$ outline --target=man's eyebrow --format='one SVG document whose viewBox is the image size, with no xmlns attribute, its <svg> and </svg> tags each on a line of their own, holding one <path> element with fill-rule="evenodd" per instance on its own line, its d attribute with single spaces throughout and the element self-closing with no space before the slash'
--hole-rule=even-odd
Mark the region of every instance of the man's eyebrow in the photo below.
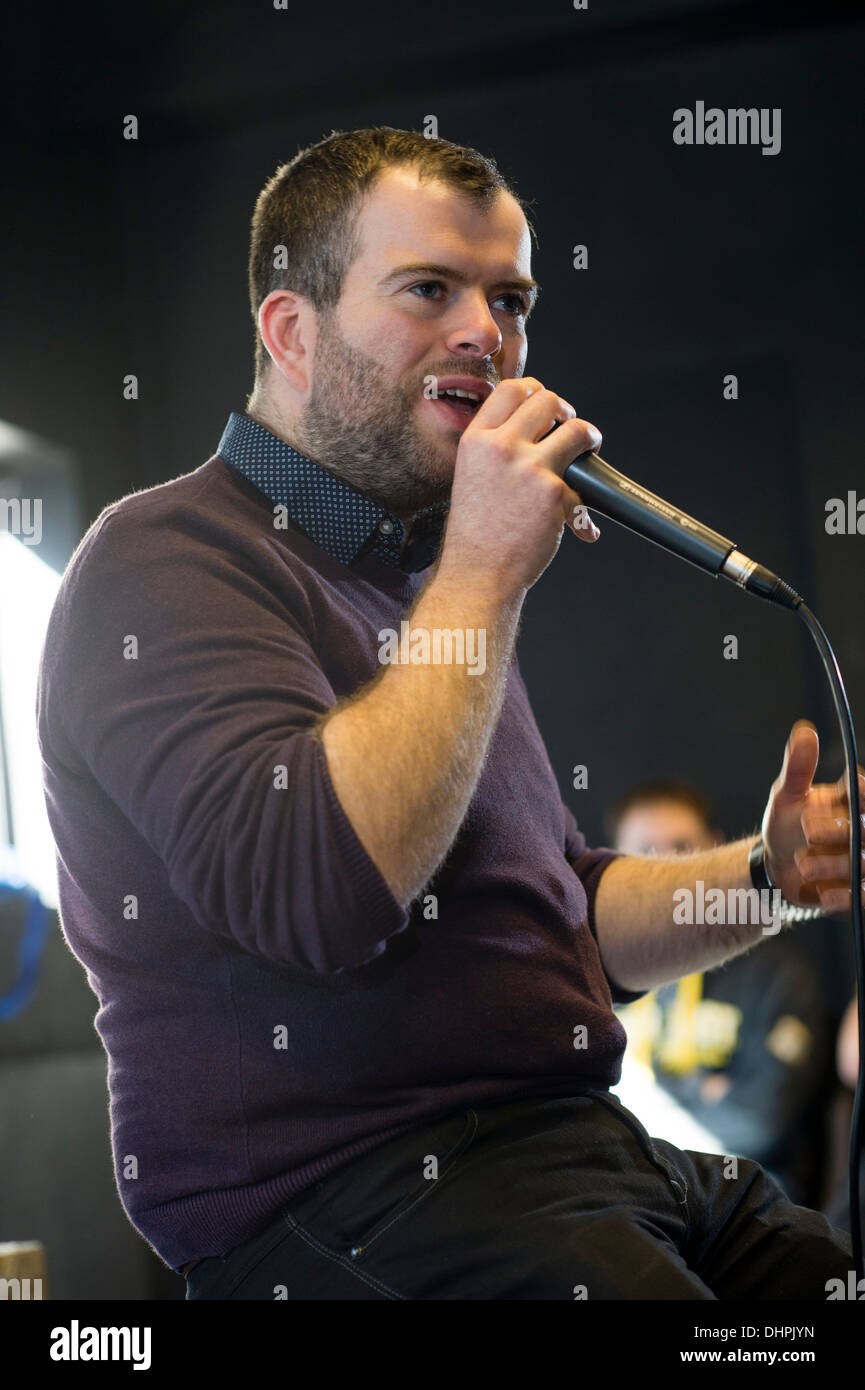
<svg viewBox="0 0 865 1390">
<path fill-rule="evenodd" d="M 467 274 L 452 267 L 434 263 L 416 263 L 401 266 L 388 273 L 379 283 L 382 288 L 407 275 L 421 274 L 433 277 L 450 279 L 458 283 L 466 283 L 470 278 Z M 491 288 L 521 290 L 529 294 L 533 305 L 542 286 L 533 278 L 516 275 L 497 281 Z"/>
</svg>

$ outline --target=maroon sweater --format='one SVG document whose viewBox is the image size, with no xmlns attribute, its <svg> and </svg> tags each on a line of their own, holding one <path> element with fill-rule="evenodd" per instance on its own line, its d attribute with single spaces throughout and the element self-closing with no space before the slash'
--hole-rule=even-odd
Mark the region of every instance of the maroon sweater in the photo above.
<svg viewBox="0 0 865 1390">
<path fill-rule="evenodd" d="M 316 718 L 378 673 L 379 630 L 396 627 L 430 572 L 410 575 L 372 553 L 346 566 L 294 526 L 276 530 L 269 498 L 216 455 L 192 473 L 123 499 L 103 511 L 70 561 L 53 611 L 43 654 L 37 708 L 48 812 L 58 847 L 62 928 L 100 1003 L 94 1022 L 107 1053 L 112 1143 L 119 1196 L 132 1223 L 169 1267 L 227 1251 L 258 1233 L 293 1196 L 395 1134 L 463 1107 L 607 1087 L 619 1080 L 624 1041 L 593 932 L 592 906 L 598 879 L 614 853 L 590 849 L 562 801 L 515 661 L 486 765 L 455 846 L 426 891 L 437 895 L 438 918 L 425 917 L 422 900 L 404 912 L 359 841 L 332 787 L 322 746 L 309 732 Z M 388 795 L 388 750 L 381 749 L 380 795 Z M 577 1026 L 586 1025 L 587 1047 L 574 1046 Z M 639 997 L 611 986 L 616 1003 Z"/>
</svg>

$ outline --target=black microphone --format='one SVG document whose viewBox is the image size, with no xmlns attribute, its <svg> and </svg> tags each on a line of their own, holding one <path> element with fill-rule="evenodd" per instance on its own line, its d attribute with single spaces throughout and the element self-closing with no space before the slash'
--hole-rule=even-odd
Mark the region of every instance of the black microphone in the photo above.
<svg viewBox="0 0 865 1390">
<path fill-rule="evenodd" d="M 566 483 L 578 494 L 585 505 L 715 577 L 722 576 L 744 589 L 768 601 L 793 609 L 802 605 L 802 598 L 787 584 L 772 572 L 741 553 L 734 543 L 626 477 L 590 450 L 573 461 L 563 475 Z"/>
</svg>

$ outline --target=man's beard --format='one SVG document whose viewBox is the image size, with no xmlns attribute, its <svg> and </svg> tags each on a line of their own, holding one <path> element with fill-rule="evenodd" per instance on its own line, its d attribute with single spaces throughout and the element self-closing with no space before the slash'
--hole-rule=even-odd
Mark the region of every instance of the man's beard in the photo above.
<svg viewBox="0 0 865 1390">
<path fill-rule="evenodd" d="M 405 515 L 449 498 L 458 439 L 426 437 L 417 425 L 417 406 L 424 393 L 423 377 L 414 386 L 395 384 L 384 367 L 346 342 L 331 317 L 321 316 L 314 362 L 314 380 L 310 400 L 292 430 L 292 442 L 309 458 L 331 471 L 393 513 Z M 464 361 L 424 375 L 467 374 Z"/>
</svg>

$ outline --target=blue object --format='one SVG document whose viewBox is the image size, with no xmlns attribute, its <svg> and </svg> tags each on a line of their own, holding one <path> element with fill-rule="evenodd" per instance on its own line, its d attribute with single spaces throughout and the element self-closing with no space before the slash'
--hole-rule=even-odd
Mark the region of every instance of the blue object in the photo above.
<svg viewBox="0 0 865 1390">
<path fill-rule="evenodd" d="M 0 1021 L 6 1021 L 22 1011 L 34 995 L 38 981 L 40 964 L 49 926 L 49 914 L 37 891 L 30 886 L 18 869 L 14 850 L 9 846 L 0 846 L 0 901 L 12 897 L 23 897 L 28 904 L 25 926 L 18 953 L 18 977 L 11 991 L 0 999 Z"/>
</svg>

